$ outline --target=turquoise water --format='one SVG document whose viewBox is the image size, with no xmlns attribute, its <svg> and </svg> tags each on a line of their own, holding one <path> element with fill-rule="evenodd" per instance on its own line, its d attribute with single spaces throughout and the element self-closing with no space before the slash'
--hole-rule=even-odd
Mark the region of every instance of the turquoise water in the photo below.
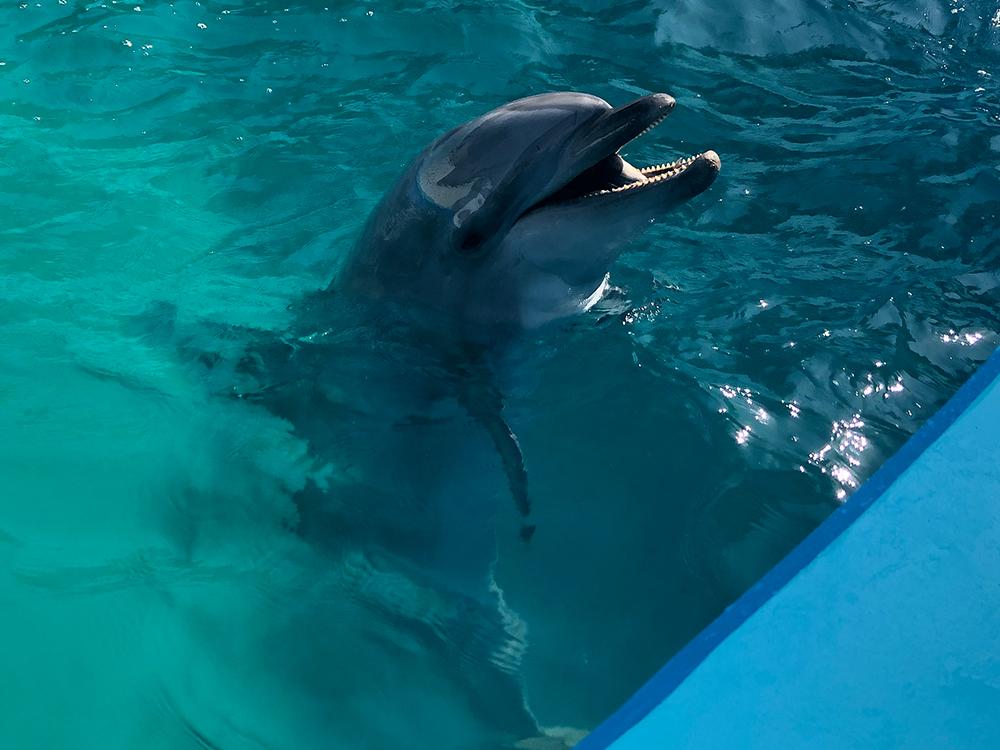
<svg viewBox="0 0 1000 750">
<path fill-rule="evenodd" d="M 568 743 L 602 719 L 870 475 L 1000 343 L 1000 95 L 1000 14 L 985 3 L 862 1 L 840 9 L 803 1 L 536 4 L 102 3 L 49 0 L 0 7 L 0 737 L 14 748 L 453 748 L 538 747 L 539 726 Z M 594 93 L 617 105 L 649 91 L 671 92 L 679 104 L 669 119 L 626 150 L 632 163 L 657 163 L 713 147 L 724 165 L 714 187 L 647 233 L 615 266 L 609 297 L 584 318 L 523 337 L 496 355 L 492 368 L 527 464 L 536 536 L 525 546 L 498 456 L 423 353 L 407 348 L 406 330 L 384 341 L 348 307 L 302 316 L 302 302 L 330 283 L 375 202 L 420 148 L 443 130 L 519 96 L 566 88 Z M 274 343 L 295 334 L 295 355 L 273 356 Z"/>
</svg>

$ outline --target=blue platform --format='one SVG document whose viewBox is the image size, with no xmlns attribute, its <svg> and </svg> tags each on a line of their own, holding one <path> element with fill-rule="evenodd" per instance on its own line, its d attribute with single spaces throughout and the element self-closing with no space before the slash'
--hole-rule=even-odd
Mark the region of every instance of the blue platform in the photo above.
<svg viewBox="0 0 1000 750">
<path fill-rule="evenodd" d="M 1000 350 L 866 484 L 786 558 L 711 624 L 615 713 L 576 746 L 577 750 L 633 750 L 652 748 L 769 748 L 1000 748 Z"/>
</svg>

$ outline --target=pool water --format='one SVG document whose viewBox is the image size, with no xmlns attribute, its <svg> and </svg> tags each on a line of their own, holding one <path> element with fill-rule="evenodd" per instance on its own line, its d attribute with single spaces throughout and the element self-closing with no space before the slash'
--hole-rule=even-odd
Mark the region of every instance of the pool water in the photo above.
<svg viewBox="0 0 1000 750">
<path fill-rule="evenodd" d="M 156 3 L 44 0 L 0 7 L 0 738 L 10 748 L 563 748 L 593 727 L 868 478 L 1000 344 L 1000 10 L 983 2 L 865 0 L 841 7 L 805 0 L 531 3 Z M 422 146 L 446 129 L 521 96 L 556 90 L 589 91 L 616 105 L 659 90 L 678 99 L 671 118 L 624 150 L 634 164 L 656 164 L 712 147 L 722 156 L 722 174 L 708 191 L 652 227 L 614 266 L 611 291 L 588 315 L 519 337 L 494 351 L 473 385 L 498 403 L 523 448 L 536 534 L 525 544 L 500 458 L 483 426 L 462 406 L 461 387 L 408 326 L 373 325 L 363 308 L 323 297 L 373 206 Z"/>
</svg>

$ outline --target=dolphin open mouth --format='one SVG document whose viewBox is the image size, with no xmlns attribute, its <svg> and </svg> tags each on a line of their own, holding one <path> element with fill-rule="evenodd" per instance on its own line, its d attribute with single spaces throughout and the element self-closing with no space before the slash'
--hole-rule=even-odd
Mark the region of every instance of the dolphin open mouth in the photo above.
<svg viewBox="0 0 1000 750">
<path fill-rule="evenodd" d="M 651 94 L 604 113 L 593 121 L 582 126 L 573 139 L 582 143 L 578 148 L 581 157 L 571 178 L 558 189 L 529 208 L 525 213 L 564 204 L 586 201 L 598 204 L 604 201 L 636 197 L 653 189 L 664 196 L 664 211 L 700 193 L 710 186 L 720 170 L 721 162 L 717 154 L 711 150 L 671 162 L 649 167 L 637 168 L 621 157 L 618 150 L 653 128 L 669 115 L 674 106 L 674 99 L 667 94 Z"/>
</svg>

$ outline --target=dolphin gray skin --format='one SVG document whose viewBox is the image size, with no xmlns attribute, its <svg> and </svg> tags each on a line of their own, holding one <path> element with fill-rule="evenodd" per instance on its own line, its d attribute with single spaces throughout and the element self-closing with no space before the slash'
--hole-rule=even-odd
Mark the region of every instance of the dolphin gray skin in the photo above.
<svg viewBox="0 0 1000 750">
<path fill-rule="evenodd" d="M 637 169 L 618 155 L 618 150 L 662 121 L 674 109 L 674 98 L 662 93 L 647 95 L 615 109 L 598 97 L 579 92 L 541 94 L 512 102 L 443 134 L 418 156 L 372 214 L 341 277 L 344 287 L 375 298 L 408 299 L 441 311 L 470 328 L 532 328 L 588 310 L 603 294 L 610 268 L 625 247 L 663 214 L 708 188 L 720 170 L 720 159 L 713 150 L 660 166 Z"/>
<path fill-rule="evenodd" d="M 659 123 L 673 110 L 675 99 L 663 93 L 650 94 L 615 109 L 600 97 L 575 92 L 541 94 L 512 102 L 439 136 L 413 162 L 372 213 L 341 275 L 341 287 L 369 298 L 415 302 L 446 315 L 445 329 L 460 341 L 491 344 L 502 330 L 532 329 L 586 311 L 603 296 L 611 266 L 626 246 L 662 215 L 711 186 L 720 169 L 720 159 L 714 151 L 639 170 L 617 154 L 621 148 Z M 490 435 L 500 455 L 516 505 L 524 519 L 530 515 L 525 466 L 518 441 L 501 414 L 503 399 L 493 384 L 479 350 L 461 344 L 447 368 L 458 373 L 459 400 Z M 534 525 L 524 524 L 520 535 L 526 540 L 534 533 Z M 443 348 L 455 350 L 454 340 Z"/>
</svg>

